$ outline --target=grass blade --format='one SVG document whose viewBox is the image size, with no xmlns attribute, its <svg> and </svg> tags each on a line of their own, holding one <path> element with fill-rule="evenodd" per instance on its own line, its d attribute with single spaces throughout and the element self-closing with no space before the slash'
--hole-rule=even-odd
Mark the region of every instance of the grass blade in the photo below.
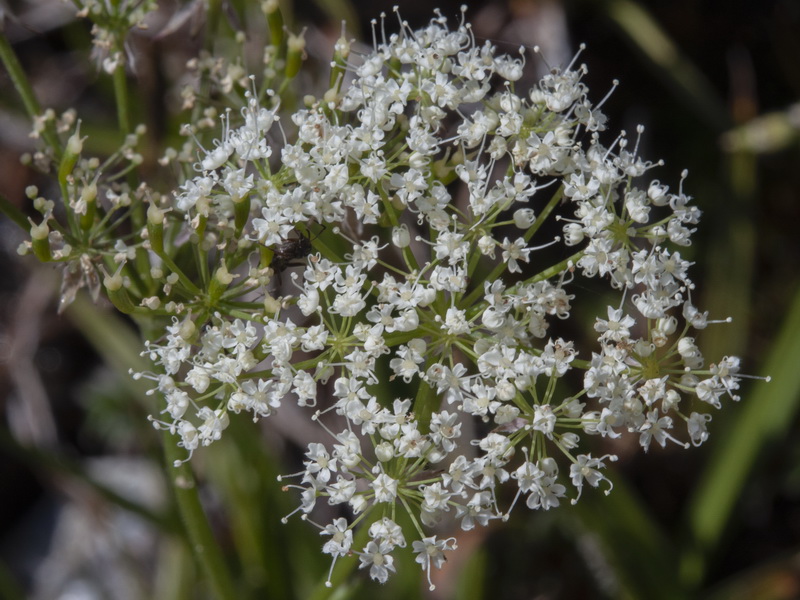
<svg viewBox="0 0 800 600">
<path fill-rule="evenodd" d="M 607 498 L 595 489 L 584 495 L 571 511 L 578 516 L 586 530 L 597 536 L 606 557 L 610 562 L 620 588 L 620 598 L 647 598 L 651 600 L 673 600 L 685 597 L 678 584 L 676 553 L 669 539 L 649 515 L 647 509 L 627 486 L 620 475 L 608 474 L 614 482 L 614 491 Z"/>
<path fill-rule="evenodd" d="M 800 292 L 795 297 L 780 334 L 765 364 L 764 372 L 771 376 L 772 381 L 759 381 L 751 389 L 738 416 L 715 446 L 697 491 L 689 505 L 687 517 L 693 543 L 684 559 L 684 575 L 689 583 L 696 584 L 702 581 L 705 560 L 714 551 L 727 525 L 747 479 L 764 447 L 786 436 L 800 403 Z"/>
</svg>

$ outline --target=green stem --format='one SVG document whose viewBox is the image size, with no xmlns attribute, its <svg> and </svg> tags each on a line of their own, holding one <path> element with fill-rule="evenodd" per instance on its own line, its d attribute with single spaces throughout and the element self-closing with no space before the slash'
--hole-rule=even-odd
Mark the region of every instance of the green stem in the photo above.
<svg viewBox="0 0 800 600">
<path fill-rule="evenodd" d="M 511 287 L 510 291 L 514 291 L 521 285 L 527 285 L 548 279 L 561 273 L 569 267 L 571 262 L 573 266 L 579 261 L 586 251 L 582 250 L 575 253 L 569 257 L 542 271 L 536 275 L 520 282 Z"/>
<path fill-rule="evenodd" d="M 37 99 L 11 45 L 2 31 L 0 31 L 0 58 L 5 66 L 16 89 L 22 100 L 29 117 L 33 119 L 41 115 L 42 111 Z M 43 136 L 47 144 L 53 151 L 56 164 L 60 163 L 62 152 L 62 147 L 52 122 L 48 122 L 43 132 Z"/>
<path fill-rule="evenodd" d="M 431 417 L 433 412 L 438 409 L 438 398 L 435 391 L 427 382 L 420 380 L 418 390 L 413 405 L 413 411 L 417 418 L 418 425 L 421 432 L 428 433 L 429 430 Z M 436 360 L 431 357 L 426 364 L 426 370 Z"/>
<path fill-rule="evenodd" d="M 129 102 L 126 74 L 124 61 L 120 61 L 113 73 L 113 83 L 120 130 L 124 135 L 128 135 L 131 131 L 130 123 Z"/>
<path fill-rule="evenodd" d="M 200 501 L 196 482 L 190 467 L 185 463 L 175 468 L 175 461 L 183 459 L 173 437 L 168 431 L 164 430 L 163 440 L 168 478 L 175 496 L 180 514 L 188 535 L 194 555 L 210 583 L 214 594 L 219 600 L 235 600 L 239 597 L 234 586 L 232 578 L 217 542 L 214 538 L 206 515 Z"/>
<path fill-rule="evenodd" d="M 120 60 L 112 75 L 119 127 L 122 134 L 126 137 L 132 132 L 130 112 L 131 102 L 128 87 L 125 60 Z M 138 230 L 145 225 L 145 211 L 144 206 L 141 202 L 137 202 L 132 205 L 131 218 L 134 228 Z M 138 269 L 143 269 L 147 266 L 144 254 L 138 251 L 136 260 Z M 136 186 L 136 179 L 131 171 L 127 177 L 128 182 L 133 190 Z M 120 37 L 119 46 L 124 57 L 124 41 Z"/>
<path fill-rule="evenodd" d="M 156 252 L 156 253 L 171 271 L 178 275 L 180 281 L 190 294 L 201 295 L 202 291 L 193 283 L 189 277 L 184 274 L 184 273 L 166 252 Z"/>
<path fill-rule="evenodd" d="M 527 243 L 550 215 L 557 205 L 562 199 L 564 191 L 564 186 L 562 185 L 554 194 L 548 203 L 525 234 L 523 237 Z"/>
</svg>

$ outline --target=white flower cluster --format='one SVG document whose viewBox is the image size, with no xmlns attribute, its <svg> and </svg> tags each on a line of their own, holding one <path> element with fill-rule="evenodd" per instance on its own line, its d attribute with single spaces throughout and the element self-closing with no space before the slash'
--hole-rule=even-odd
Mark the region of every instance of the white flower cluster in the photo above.
<svg viewBox="0 0 800 600">
<path fill-rule="evenodd" d="M 303 406 L 320 406 L 312 416 L 324 427 L 324 440 L 308 444 L 304 470 L 297 476 L 301 512 L 308 516 L 318 501 L 347 506 L 355 521 L 341 517 L 320 529 L 332 559 L 355 552 L 372 577 L 383 583 L 394 569 L 393 552 L 412 537 L 412 549 L 423 570 L 440 566 L 456 539 L 438 537 L 433 528 L 448 514 L 465 530 L 508 515 L 497 489 L 508 485 L 530 509 L 548 509 L 579 498 L 584 486 L 612 488 L 603 470 L 614 455 L 595 456 L 585 449 L 584 436 L 637 435 L 641 446 L 704 442 L 709 414 L 690 410 L 693 398 L 718 408 L 723 395 L 737 399 L 739 361 L 728 356 L 708 367 L 691 334 L 709 323 L 691 301 L 690 263 L 665 243 L 686 246 L 700 214 L 681 190 L 673 191 L 659 181 L 639 182 L 653 164 L 642 159 L 622 134 L 606 147 L 599 138 L 606 118 L 589 99 L 582 66 L 554 69 L 529 90 L 516 90 L 525 57 L 503 55 L 490 43 L 478 44 L 464 20 L 453 30 L 440 15 L 421 31 L 402 29 L 347 66 L 353 80 L 293 114 L 291 135 L 281 128 L 275 105 L 265 109 L 253 93 L 238 128 L 226 117 L 222 138 L 195 165 L 197 173 L 177 192 L 172 210 L 183 216 L 196 242 L 216 257 L 218 266 L 205 294 L 174 299 L 173 309 L 191 316 L 173 321 L 164 340 L 146 349 L 162 373 L 150 374 L 167 400 L 164 417 L 153 422 L 175 433 L 189 453 L 220 438 L 231 412 L 267 417 L 289 397 Z M 604 279 L 620 298 L 594 326 L 598 345 L 581 349 L 563 333 L 578 291 L 572 284 L 577 277 Z M 554 219 L 560 220 L 560 237 L 530 243 Z M 369 542 L 354 549 L 355 524 L 368 525 Z M 401 529 L 398 508 L 410 514 L 411 531 Z M 294 296 L 272 297 L 291 286 Z M 341 41 L 337 49 L 348 56 L 349 44 Z"/>
</svg>

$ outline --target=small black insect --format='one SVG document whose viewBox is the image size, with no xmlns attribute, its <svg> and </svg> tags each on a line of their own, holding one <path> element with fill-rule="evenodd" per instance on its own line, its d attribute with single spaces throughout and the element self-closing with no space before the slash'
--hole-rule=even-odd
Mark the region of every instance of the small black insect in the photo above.
<svg viewBox="0 0 800 600">
<path fill-rule="evenodd" d="M 278 292 L 282 288 L 283 282 L 282 273 L 288 268 L 292 266 L 301 266 L 304 264 L 303 260 L 312 253 L 312 238 L 295 228 L 294 233 L 297 237 L 286 240 L 271 247 L 273 254 L 270 265 L 274 275 L 274 283 L 275 291 Z"/>
<path fill-rule="evenodd" d="M 298 261 L 305 258 L 312 252 L 312 246 L 311 239 L 295 229 L 298 236 L 297 238 L 284 241 L 276 245 L 272 248 L 273 252 L 273 256 L 269 266 L 278 274 L 292 265 L 293 261 Z"/>
</svg>

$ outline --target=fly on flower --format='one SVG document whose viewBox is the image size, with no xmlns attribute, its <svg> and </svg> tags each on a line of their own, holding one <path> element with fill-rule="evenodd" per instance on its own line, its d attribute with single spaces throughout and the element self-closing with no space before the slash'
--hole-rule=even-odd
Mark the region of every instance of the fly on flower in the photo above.
<svg viewBox="0 0 800 600">
<path fill-rule="evenodd" d="M 289 239 L 276 245 L 272 248 L 273 255 L 270 266 L 278 275 L 294 263 L 305 258 L 311 253 L 312 247 L 312 239 L 298 230 L 295 230 L 297 237 L 293 239 Z"/>
<path fill-rule="evenodd" d="M 287 239 L 274 245 L 271 249 L 273 254 L 270 265 L 277 279 L 277 287 L 280 288 L 282 284 L 282 273 L 288 268 L 292 266 L 301 266 L 306 257 L 310 255 L 313 249 L 312 242 L 318 235 L 313 238 L 298 229 L 293 229 L 296 237 Z M 306 229 L 309 229 L 312 223 L 310 221 Z"/>
</svg>

